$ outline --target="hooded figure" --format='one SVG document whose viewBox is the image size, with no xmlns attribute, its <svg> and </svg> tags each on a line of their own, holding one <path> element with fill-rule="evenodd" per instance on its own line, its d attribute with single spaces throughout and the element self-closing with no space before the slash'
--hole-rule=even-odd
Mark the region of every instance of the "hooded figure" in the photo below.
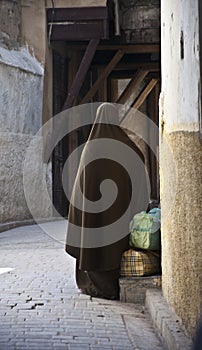
<svg viewBox="0 0 202 350">
<path fill-rule="evenodd" d="M 76 281 L 79 288 L 85 293 L 95 297 L 101 297 L 109 299 L 118 299 L 119 295 L 118 281 L 120 270 L 121 257 L 124 251 L 129 249 L 129 224 L 134 214 L 146 208 L 148 203 L 147 190 L 147 185 L 143 155 L 136 145 L 131 141 L 127 135 L 119 125 L 118 111 L 115 105 L 108 103 L 104 103 L 98 107 L 95 120 L 81 156 L 80 162 L 71 197 L 68 218 L 68 226 L 66 242 L 66 252 L 76 258 Z"/>
</svg>

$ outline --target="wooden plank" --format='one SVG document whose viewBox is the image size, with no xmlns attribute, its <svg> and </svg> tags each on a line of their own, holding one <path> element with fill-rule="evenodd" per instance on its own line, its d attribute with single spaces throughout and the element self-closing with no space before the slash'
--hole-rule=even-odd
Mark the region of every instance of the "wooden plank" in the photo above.
<svg viewBox="0 0 202 350">
<path fill-rule="evenodd" d="M 134 109 L 139 109 L 146 99 L 149 94 L 156 85 L 158 82 L 158 80 L 156 79 L 151 79 L 149 83 L 148 84 L 139 95 L 132 105 L 131 107 L 136 108 Z"/>
<path fill-rule="evenodd" d="M 149 174 L 151 186 L 151 199 L 159 200 L 159 173 L 157 157 L 156 156 L 153 152 L 149 146 L 148 149 L 148 154 L 149 168 L 150 174 Z M 158 103 L 160 91 L 160 86 L 159 82 L 158 82 L 151 92 L 148 98 L 148 115 L 151 120 L 158 126 L 159 122 Z M 156 153 L 158 153 L 159 145 L 159 137 L 155 138 L 153 133 L 151 129 L 148 129 L 148 136 L 150 141 L 149 145 L 153 143 L 154 139 L 156 140 Z"/>
<path fill-rule="evenodd" d="M 93 67 L 91 64 L 91 79 L 89 88 L 93 87 L 92 86 L 98 78 L 98 74 L 99 75 L 97 66 L 94 65 Z M 99 92 L 95 93 L 93 101 L 96 102 L 96 101 L 100 101 L 99 94 L 97 93 Z M 86 91 L 85 94 L 87 93 Z"/>
<path fill-rule="evenodd" d="M 202 139 L 202 4 L 200 0 L 198 1 L 199 11 L 199 49 L 200 67 L 200 84 L 199 82 L 200 88 L 200 99 L 199 104 L 200 102 L 199 120 L 199 133 L 201 141 Z"/>
<path fill-rule="evenodd" d="M 85 78 L 87 72 L 91 64 L 93 58 L 96 51 L 97 46 L 99 42 L 99 40 L 94 40 L 94 39 L 89 42 L 84 55 L 81 62 L 78 70 L 65 102 L 62 109 L 64 110 L 71 107 L 72 106 L 74 101 L 78 95 L 81 87 Z"/>
<path fill-rule="evenodd" d="M 131 79 L 135 74 L 137 70 L 138 69 L 133 69 L 135 70 L 131 70 L 127 71 L 129 70 L 119 71 L 114 71 L 110 74 L 110 78 L 113 79 Z M 158 71 L 156 75 L 154 78 L 158 78 L 158 80 L 160 75 Z M 151 74 L 152 70 L 150 73 Z"/>
<path fill-rule="evenodd" d="M 125 89 L 121 95 L 117 100 L 116 103 L 124 104 L 128 99 L 136 88 L 140 85 L 148 73 L 148 71 L 142 70 L 138 70 L 134 76 L 128 84 Z"/>
<path fill-rule="evenodd" d="M 102 39 L 107 39 L 106 34 L 106 30 L 102 22 L 96 22 L 94 23 L 79 23 L 69 24 L 53 25 L 51 31 L 51 41 L 64 41 L 81 40 Z M 49 32 L 49 27 L 48 30 Z"/>
<path fill-rule="evenodd" d="M 134 70 L 139 69 L 151 71 L 159 71 L 160 69 L 160 63 L 158 62 L 134 62 L 130 63 L 121 63 L 117 64 L 117 65 L 114 69 L 115 71 L 128 70 Z"/>
<path fill-rule="evenodd" d="M 122 57 L 124 53 L 123 50 L 118 50 L 112 59 L 108 64 L 101 75 L 99 77 L 87 94 L 84 97 L 81 102 L 81 104 L 88 103 L 90 100 L 94 95 L 100 86 L 104 79 L 106 79 Z"/>
<path fill-rule="evenodd" d="M 131 53 L 139 54 L 143 53 L 160 53 L 160 44 L 115 44 L 109 40 L 108 42 L 103 44 L 98 45 L 97 50 L 112 50 L 116 51 L 118 50 L 122 50 L 126 53 L 130 54 Z M 85 45 L 81 42 L 74 42 L 70 43 L 67 43 L 67 46 L 69 46 L 79 49 L 85 49 Z"/>
<path fill-rule="evenodd" d="M 142 44 L 140 45 L 127 45 L 129 46 L 125 49 L 125 53 L 156 53 L 160 52 L 160 45 L 156 44 Z"/>
<path fill-rule="evenodd" d="M 103 6 L 104 7 L 99 6 L 101 7 L 84 7 L 64 8 L 54 8 L 54 14 L 52 8 L 48 8 L 47 11 L 47 19 L 48 23 L 50 22 L 54 22 L 73 21 L 78 21 L 87 20 L 85 21 L 92 20 L 98 20 L 107 19 L 108 17 L 108 8 Z"/>
</svg>

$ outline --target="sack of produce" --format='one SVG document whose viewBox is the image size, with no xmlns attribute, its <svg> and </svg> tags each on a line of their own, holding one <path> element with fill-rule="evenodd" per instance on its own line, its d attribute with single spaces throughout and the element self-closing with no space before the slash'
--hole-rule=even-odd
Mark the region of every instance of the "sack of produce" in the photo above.
<svg viewBox="0 0 202 350">
<path fill-rule="evenodd" d="M 153 250 L 161 250 L 160 226 L 161 216 L 161 212 L 159 208 L 154 208 L 147 213 L 143 211 L 135 215 L 130 223 L 130 236 L 129 240 L 130 246 L 142 249 Z"/>
</svg>

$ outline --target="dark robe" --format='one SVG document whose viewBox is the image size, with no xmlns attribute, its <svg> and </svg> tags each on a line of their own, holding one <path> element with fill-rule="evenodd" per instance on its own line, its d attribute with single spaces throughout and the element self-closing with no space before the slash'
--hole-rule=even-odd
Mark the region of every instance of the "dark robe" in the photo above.
<svg viewBox="0 0 202 350">
<path fill-rule="evenodd" d="M 97 296 L 114 299 L 118 299 L 118 282 L 120 263 L 123 252 L 129 248 L 129 223 L 133 215 L 138 211 L 145 210 L 145 199 L 142 193 L 147 185 L 144 167 L 144 157 L 139 149 L 128 137 L 119 125 L 118 114 L 115 106 L 111 104 L 105 103 L 98 108 L 95 121 L 88 140 L 84 148 L 81 158 L 79 167 L 72 194 L 68 218 L 68 227 L 66 243 L 66 252 L 77 259 L 76 278 L 78 287 L 84 292 L 93 296 Z M 126 168 L 112 157 L 108 158 L 108 152 L 100 157 L 100 151 L 108 147 L 107 141 L 117 141 L 117 155 L 122 152 L 119 145 L 124 145 L 134 152 L 140 161 L 140 168 L 142 165 L 141 177 L 136 180 L 136 189 L 132 188 L 132 182 Z M 89 211 L 86 199 L 92 203 L 95 203 L 102 199 L 101 186 L 102 182 L 108 179 L 112 180 L 117 186 L 117 196 L 112 204 L 102 210 L 102 203 L 99 208 L 98 212 Z M 137 206 L 131 205 L 132 191 L 135 191 L 135 202 L 140 204 Z M 79 201 L 77 199 L 80 188 L 84 198 Z M 109 143 L 109 154 L 114 145 Z M 101 141 L 101 144 L 91 143 L 96 140 Z M 108 184 L 109 188 L 109 201 L 110 199 L 110 184 Z M 124 216 L 122 222 L 117 221 Z M 123 158 L 128 158 L 126 153 Z M 130 162 L 134 162 L 132 157 Z M 76 207 L 78 203 L 80 208 Z"/>
</svg>

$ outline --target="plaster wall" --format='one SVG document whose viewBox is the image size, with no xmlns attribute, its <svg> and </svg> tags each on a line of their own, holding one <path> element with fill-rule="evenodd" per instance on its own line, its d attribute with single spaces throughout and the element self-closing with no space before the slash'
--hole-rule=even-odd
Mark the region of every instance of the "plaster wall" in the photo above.
<svg viewBox="0 0 202 350">
<path fill-rule="evenodd" d="M 42 107 L 43 85 L 43 70 L 38 61 L 34 58 L 24 49 L 17 51 L 0 48 L 0 196 L 1 200 L 0 205 L 0 223 L 11 221 L 22 220 L 31 218 L 31 214 L 25 200 L 23 181 L 23 165 L 27 149 L 35 134 L 40 128 L 42 124 Z M 36 216 L 41 217 L 51 216 L 51 209 L 49 205 L 46 205 L 43 195 L 39 190 L 40 177 L 34 177 L 34 183 L 35 191 L 31 193 L 33 204 L 37 209 Z M 30 174 L 39 169 L 48 179 L 50 170 L 45 164 L 41 169 L 40 159 L 40 154 L 42 147 L 42 137 L 39 138 L 38 147 L 31 156 L 29 162 Z M 33 178 L 30 177 L 30 189 L 33 188 Z"/>
<path fill-rule="evenodd" d="M 178 130 L 199 131 L 199 111 L 200 93 L 199 48 L 199 29 L 198 6 L 198 0 L 191 1 L 185 0 L 176 1 L 172 0 L 170 1 L 162 1 L 161 11 L 162 61 L 162 92 L 161 96 L 163 107 L 163 118 L 165 130 L 169 132 Z"/>
<path fill-rule="evenodd" d="M 10 1 L 6 0 L 1 0 L 0 3 L 0 46 L 2 46 L 10 48 L 16 48 L 19 46 L 20 34 L 20 10 L 19 1 L 11 0 Z"/>
<path fill-rule="evenodd" d="M 162 289 L 165 297 L 182 322 L 190 336 L 194 336 L 202 305 L 202 258 L 201 253 L 202 249 L 201 232 L 202 228 L 201 219 L 202 188 L 201 184 L 202 172 L 202 149 L 199 134 L 200 94 L 199 45 L 198 1 L 181 0 L 177 2 L 173 0 L 168 1 L 164 0 L 161 3 L 162 21 L 161 25 L 162 31 L 162 89 L 160 103 L 160 164 L 162 223 Z"/>
</svg>

